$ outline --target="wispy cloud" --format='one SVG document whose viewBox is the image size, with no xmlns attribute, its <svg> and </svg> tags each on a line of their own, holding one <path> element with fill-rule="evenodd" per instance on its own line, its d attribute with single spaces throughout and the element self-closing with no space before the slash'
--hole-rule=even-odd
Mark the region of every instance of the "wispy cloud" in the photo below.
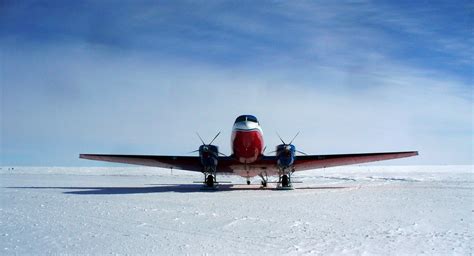
<svg viewBox="0 0 474 256">
<path fill-rule="evenodd" d="M 439 14 L 435 8 L 418 5 L 414 9 L 428 15 L 416 20 L 416 12 L 407 12 L 394 6 L 362 2 L 339 5 L 307 2 L 287 3 L 261 3 L 250 6 L 232 6 L 229 2 L 200 5 L 183 3 L 127 4 L 112 10 L 95 3 L 54 6 L 39 4 L 7 7 L 0 43 L 2 50 L 2 164 L 86 164 L 76 159 L 78 152 L 185 154 L 198 145 L 194 130 L 210 138 L 219 130 L 224 131 L 219 143 L 224 153 L 229 153 L 230 126 L 237 115 L 251 112 L 261 119 L 268 147 L 278 144 L 275 130 L 288 138 L 298 131 L 302 132 L 296 143 L 299 148 L 310 153 L 334 153 L 413 149 L 422 151 L 420 158 L 403 160 L 398 163 L 472 163 L 473 119 L 472 74 L 465 72 L 471 66 L 472 50 L 468 45 L 472 38 L 454 33 L 445 36 L 437 30 L 438 22 L 425 29 L 432 16 Z M 27 14 L 31 14 L 32 20 L 22 20 Z M 444 68 L 456 62 L 457 68 Z M 41 16 L 47 12 L 51 12 L 48 18 Z"/>
</svg>

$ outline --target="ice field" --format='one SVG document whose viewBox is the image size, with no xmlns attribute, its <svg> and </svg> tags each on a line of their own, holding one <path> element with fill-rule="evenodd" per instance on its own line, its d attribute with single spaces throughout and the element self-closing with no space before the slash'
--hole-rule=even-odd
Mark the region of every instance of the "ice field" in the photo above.
<svg viewBox="0 0 474 256">
<path fill-rule="evenodd" d="M 201 185 L 191 183 L 202 179 L 202 174 L 182 171 L 136 167 L 92 168 L 18 167 L 2 167 L 0 171 L 0 255 L 91 254 L 140 254 L 159 255 L 206 254 L 231 255 L 238 254 L 263 255 L 267 254 L 398 255 L 426 254 L 431 255 L 472 255 L 474 242 L 474 177 L 473 166 L 348 166 L 295 173 L 294 179 L 304 182 L 294 184 L 297 189 L 290 191 L 281 191 L 270 188 L 260 189 L 258 179 L 251 180 L 254 185 L 246 186 L 244 177 L 218 176 L 219 180 L 233 181 L 233 184 L 221 185 L 219 191 L 202 191 Z"/>
</svg>

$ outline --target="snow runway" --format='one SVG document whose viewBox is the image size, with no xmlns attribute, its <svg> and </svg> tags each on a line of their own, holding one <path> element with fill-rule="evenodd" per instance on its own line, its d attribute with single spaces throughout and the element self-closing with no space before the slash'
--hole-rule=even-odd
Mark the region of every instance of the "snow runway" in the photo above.
<svg viewBox="0 0 474 256">
<path fill-rule="evenodd" d="M 247 254 L 277 253 L 284 254 L 468 254 L 473 253 L 474 181 L 472 166 L 425 166 L 397 167 L 355 166 L 310 171 L 295 174 L 295 179 L 304 182 L 295 184 L 298 189 L 291 191 L 263 190 L 257 185 L 241 185 L 246 181 L 238 177 L 217 177 L 223 180 L 229 180 L 238 185 L 221 185 L 220 191 L 202 191 L 199 184 L 191 183 L 202 178 L 200 174 L 151 168 L 132 167 L 112 168 L 14 168 L 2 167 L 0 175 L 0 252 L 5 255 L 16 254 Z"/>
</svg>

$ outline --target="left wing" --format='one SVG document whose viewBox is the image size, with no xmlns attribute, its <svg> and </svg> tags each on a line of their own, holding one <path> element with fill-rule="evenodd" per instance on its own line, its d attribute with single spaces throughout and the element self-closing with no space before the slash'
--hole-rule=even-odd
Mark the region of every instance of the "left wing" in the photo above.
<svg viewBox="0 0 474 256">
<path fill-rule="evenodd" d="M 368 153 L 344 154 L 318 155 L 311 155 L 295 156 L 294 165 L 295 171 L 301 171 L 322 168 L 339 166 L 363 163 L 402 158 L 418 155 L 418 151 L 407 151 L 403 152 L 390 152 Z M 270 175 L 278 175 L 277 156 L 264 156 L 246 167 L 254 171 L 253 175 L 258 175 L 259 172 L 266 171 Z M 240 165 L 230 166 L 231 169 L 243 169 L 245 165 L 241 164 Z M 221 168 L 221 162 L 219 162 L 218 169 Z"/>
<path fill-rule="evenodd" d="M 321 168 L 355 164 L 371 162 L 394 159 L 409 157 L 418 155 L 418 151 L 406 151 L 404 152 L 391 152 L 369 153 L 345 154 L 323 155 L 314 155 L 296 156 L 295 161 L 295 171 L 300 171 Z"/>
</svg>

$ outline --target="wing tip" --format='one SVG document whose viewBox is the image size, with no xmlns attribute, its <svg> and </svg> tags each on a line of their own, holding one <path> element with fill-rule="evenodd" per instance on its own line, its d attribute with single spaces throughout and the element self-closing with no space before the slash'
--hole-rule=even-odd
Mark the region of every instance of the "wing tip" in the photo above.
<svg viewBox="0 0 474 256">
<path fill-rule="evenodd" d="M 398 156 L 398 157 L 394 158 L 396 159 L 397 158 L 401 158 L 417 156 L 419 155 L 419 152 L 417 151 L 406 151 L 402 152 L 395 152 L 391 153 L 394 154 Z"/>
<path fill-rule="evenodd" d="M 82 159 L 87 159 L 92 160 L 90 159 L 94 160 L 93 157 L 95 155 L 89 154 L 79 154 L 79 158 Z"/>
</svg>

